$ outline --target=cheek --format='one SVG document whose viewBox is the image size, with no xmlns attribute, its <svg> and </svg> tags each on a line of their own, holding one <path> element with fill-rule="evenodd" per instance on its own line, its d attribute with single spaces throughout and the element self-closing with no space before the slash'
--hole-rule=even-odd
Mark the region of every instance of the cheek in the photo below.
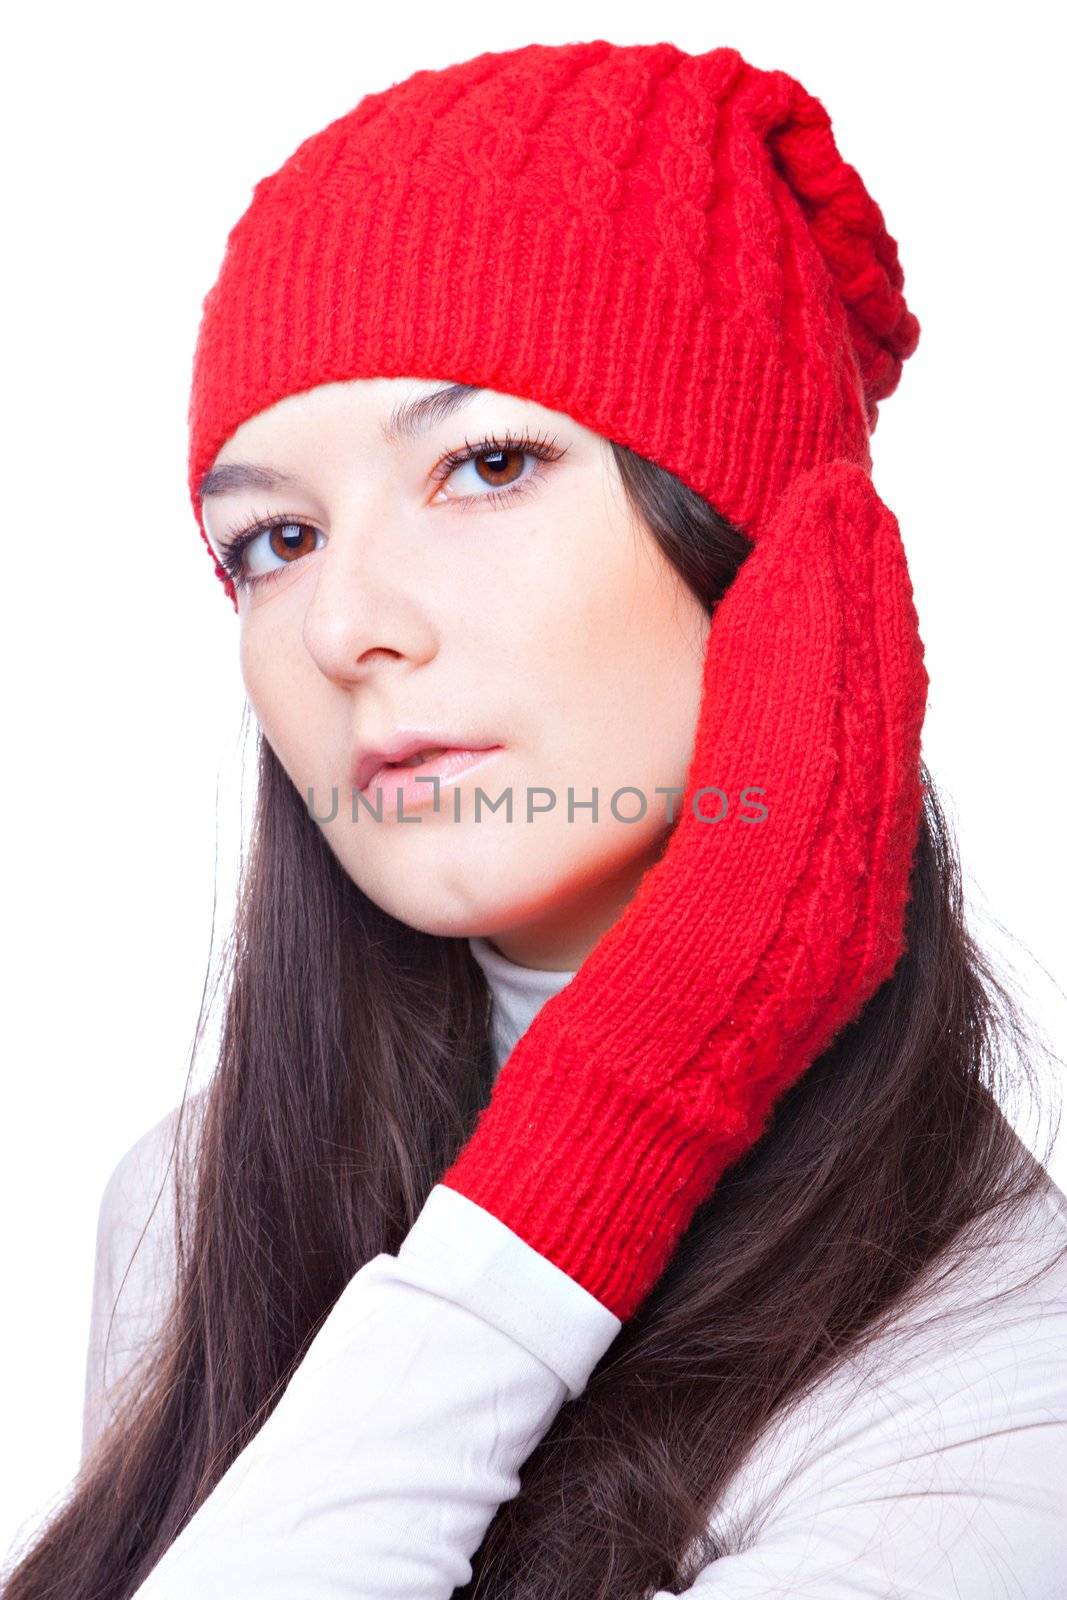
<svg viewBox="0 0 1067 1600">
<path fill-rule="evenodd" d="M 254 630 L 246 624 L 240 637 L 239 658 L 241 675 L 247 697 L 257 721 L 267 734 L 268 727 L 276 731 L 283 721 L 278 701 L 280 687 L 284 680 L 279 678 L 276 665 Z M 274 739 L 268 734 L 273 744 Z"/>
<path fill-rule="evenodd" d="M 600 790 L 602 806 L 610 797 L 612 787 L 634 787 L 645 797 L 648 820 L 655 811 L 661 824 L 667 822 L 670 797 L 655 792 L 657 787 L 684 786 L 693 746 L 702 693 L 706 643 L 710 622 L 699 603 L 669 575 L 649 582 L 646 574 L 637 585 L 619 587 L 613 604 L 604 604 L 602 595 L 591 601 L 562 657 L 567 676 L 567 743 L 572 767 Z M 637 795 L 624 797 L 619 806 L 629 816 L 641 809 Z"/>
<path fill-rule="evenodd" d="M 630 722 L 635 735 L 639 733 L 652 770 L 665 774 L 657 781 L 669 784 L 684 784 L 693 748 L 703 689 L 704 663 L 709 620 L 692 596 L 679 603 L 676 615 L 655 618 L 630 656 L 625 691 L 632 710 Z"/>
<path fill-rule="evenodd" d="M 600 834 L 620 831 L 636 842 L 669 823 L 671 797 L 655 790 L 684 785 L 692 750 L 701 697 L 709 618 L 659 550 L 625 524 L 588 520 L 582 528 L 568 527 L 544 567 L 542 581 L 515 615 L 519 628 L 511 644 L 523 698 L 536 716 L 540 775 L 531 781 L 549 783 L 566 818 L 567 788 L 573 785 L 576 801 L 598 793 Z M 645 816 L 629 824 L 611 814 L 611 796 L 620 788 L 634 788 L 639 794 L 619 796 L 618 811 L 627 817 Z"/>
<path fill-rule="evenodd" d="M 585 650 L 580 660 L 553 660 L 551 684 L 538 680 L 536 762 L 531 763 L 530 782 L 546 785 L 556 797 L 550 821 L 535 828 L 537 861 L 543 866 L 551 848 L 562 849 L 563 858 L 608 870 L 631 854 L 648 848 L 679 815 L 681 793 L 685 785 L 692 754 L 702 686 L 702 659 L 674 638 L 672 652 L 634 649 L 631 641 L 620 640 L 617 652 Z M 573 791 L 574 818 L 568 816 L 569 791 Z M 588 804 L 596 794 L 596 822 Z"/>
<path fill-rule="evenodd" d="M 301 731 L 312 732 L 316 721 L 315 696 L 309 684 L 307 667 L 281 637 L 252 623 L 245 623 L 239 642 L 239 660 L 242 679 L 251 709 L 267 740 L 292 776 L 294 765 L 298 760 Z"/>
</svg>

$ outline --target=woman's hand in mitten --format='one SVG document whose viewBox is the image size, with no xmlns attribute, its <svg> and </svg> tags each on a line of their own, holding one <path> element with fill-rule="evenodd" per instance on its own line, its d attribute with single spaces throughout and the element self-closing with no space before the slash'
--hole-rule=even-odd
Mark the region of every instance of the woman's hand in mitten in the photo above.
<svg viewBox="0 0 1067 1600">
<path fill-rule="evenodd" d="M 714 615 L 707 639 L 701 707 L 681 811 L 664 853 L 566 987 L 544 1005 L 507 1058 L 471 1137 L 441 1181 L 489 1211 L 625 1321 L 658 1279 L 697 1206 L 710 1195 L 724 1170 L 759 1139 L 773 1106 L 891 974 L 904 948 L 904 918 L 922 798 L 919 756 L 927 677 L 899 525 L 860 466 L 836 461 L 810 470 L 789 487 Z M 722 821 L 701 820 L 691 803 L 698 790 L 723 789 L 731 805 Z M 735 803 L 745 787 L 760 789 L 766 817 L 746 822 Z"/>
</svg>

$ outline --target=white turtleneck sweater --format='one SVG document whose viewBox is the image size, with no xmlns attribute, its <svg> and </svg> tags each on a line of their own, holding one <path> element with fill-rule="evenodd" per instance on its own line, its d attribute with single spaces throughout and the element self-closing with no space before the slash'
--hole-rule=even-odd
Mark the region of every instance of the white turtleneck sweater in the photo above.
<svg viewBox="0 0 1067 1600">
<path fill-rule="evenodd" d="M 486 1211 L 437 1184 L 396 1255 L 380 1254 L 356 1273 L 332 1309 L 272 1414 L 137 1592 L 139 1600 L 444 1600 L 471 1577 L 471 1561 L 500 1503 L 519 1493 L 521 1467 L 567 1401 L 577 1397 L 622 1325 L 605 1307 Z M 1045 1270 L 1029 1288 L 1019 1286 L 1067 1240 L 1067 1200 L 1050 1179 L 1047 1193 L 947 1280 L 917 1293 L 859 1358 L 845 1360 L 807 1396 L 782 1412 L 727 1487 L 711 1522 L 732 1552 L 704 1569 L 688 1592 L 697 1600 L 882 1600 L 897 1594 L 940 1600 L 1062 1600 L 1067 1570 L 1067 1260 Z M 93 1446 L 122 1382 L 166 1311 L 173 1282 L 173 1202 L 165 1179 L 176 1111 L 139 1139 L 116 1166 L 101 1199 L 86 1379 L 83 1454 Z M 493 1040 L 498 1069 L 541 1005 L 574 975 L 519 968 L 480 938 L 470 945 L 493 990 Z M 1008 1298 L 990 1305 L 983 1298 L 1005 1288 Z"/>
</svg>

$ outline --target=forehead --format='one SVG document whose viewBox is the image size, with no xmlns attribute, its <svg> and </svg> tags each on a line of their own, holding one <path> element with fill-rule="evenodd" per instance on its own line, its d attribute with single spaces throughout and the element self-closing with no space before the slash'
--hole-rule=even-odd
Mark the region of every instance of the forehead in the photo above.
<svg viewBox="0 0 1067 1600">
<path fill-rule="evenodd" d="M 401 377 L 352 379 L 319 385 L 283 398 L 244 422 L 218 452 L 213 466 L 203 477 L 199 491 L 201 500 L 247 488 L 270 489 L 296 483 L 290 475 L 246 458 L 297 432 L 337 422 L 374 430 L 383 444 L 393 448 L 422 437 L 451 418 L 486 400 L 504 401 L 510 409 L 538 414 L 543 420 L 571 420 L 531 399 L 476 385 L 446 380 Z"/>
</svg>

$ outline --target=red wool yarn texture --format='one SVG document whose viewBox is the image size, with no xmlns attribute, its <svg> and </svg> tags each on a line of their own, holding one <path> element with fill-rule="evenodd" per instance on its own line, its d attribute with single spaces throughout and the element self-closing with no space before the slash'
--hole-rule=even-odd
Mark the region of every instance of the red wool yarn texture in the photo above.
<svg viewBox="0 0 1067 1600">
<path fill-rule="evenodd" d="M 563 45 L 534 44 L 415 74 L 375 94 L 303 141 L 278 170 L 255 183 L 250 204 L 230 231 L 217 280 L 204 299 L 189 404 L 189 491 L 203 540 L 236 610 L 233 583 L 211 550 L 200 514 L 198 486 L 224 443 L 243 421 L 289 395 L 331 381 L 399 376 L 476 384 L 537 401 L 670 470 L 752 537 L 792 479 L 817 462 L 844 459 L 871 468 L 868 435 L 918 339 L 919 325 L 905 304 L 896 246 L 856 170 L 840 158 L 823 105 L 786 73 L 753 67 L 731 46 L 692 56 L 670 42 L 622 46 L 598 39 Z"/>
<path fill-rule="evenodd" d="M 797 479 L 714 613 L 705 654 L 702 703 L 683 805 L 663 856 L 641 879 L 637 892 L 564 989 L 544 1004 L 505 1061 L 471 1137 L 441 1181 L 492 1213 L 624 1320 L 633 1314 L 661 1274 L 693 1214 L 731 1164 L 760 1138 L 773 1106 L 892 973 L 904 949 L 904 921 L 922 797 L 918 763 L 928 678 L 899 525 L 855 463 L 829 463 Z M 703 785 L 718 785 L 729 797 L 758 784 L 767 813 L 763 821 L 701 821 L 693 798 Z"/>
<path fill-rule="evenodd" d="M 625 1320 L 660 1276 L 695 1209 L 766 1127 L 774 1105 L 891 974 L 904 949 L 905 910 L 922 802 L 920 743 L 927 679 L 900 529 L 871 482 L 870 434 L 919 339 L 894 241 L 856 169 L 841 158 L 825 107 L 788 73 L 754 67 L 727 45 L 693 56 L 669 42 L 622 46 L 599 40 L 486 53 L 367 94 L 256 184 L 203 305 L 189 406 L 188 490 L 206 546 L 198 489 L 224 443 L 253 414 L 314 386 L 360 378 L 404 377 L 479 385 L 539 402 L 666 468 L 748 535 L 754 546 L 710 623 L 699 721 L 684 799 L 664 853 L 566 988 L 543 1007 L 504 1065 L 469 1141 L 441 1181 L 483 1206 Z M 763 788 L 766 821 L 700 821 L 690 803 L 700 787 Z M 215 572 L 238 610 L 230 575 L 215 561 Z"/>
</svg>

